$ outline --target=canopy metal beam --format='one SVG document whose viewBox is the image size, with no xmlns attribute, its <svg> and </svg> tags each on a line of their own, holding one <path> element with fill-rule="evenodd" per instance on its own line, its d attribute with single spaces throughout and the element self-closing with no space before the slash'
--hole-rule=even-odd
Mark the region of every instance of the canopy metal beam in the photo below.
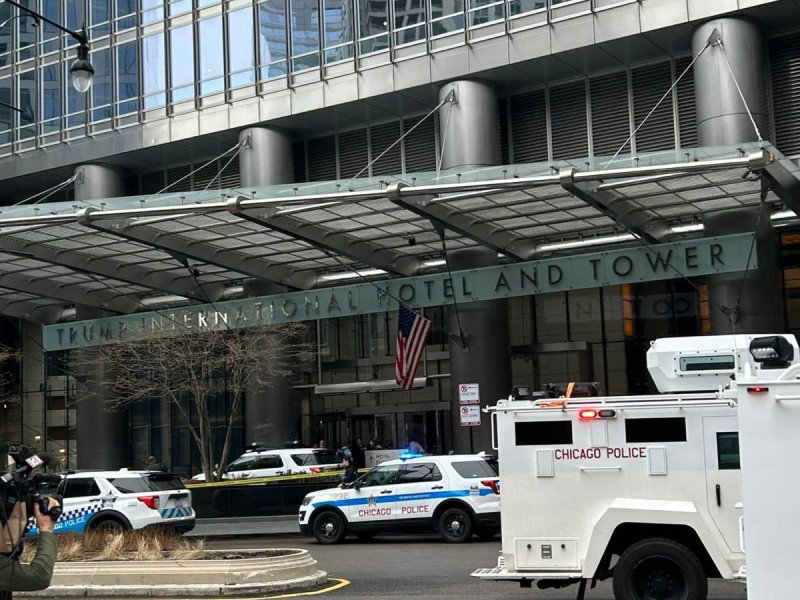
<svg viewBox="0 0 800 600">
<path fill-rule="evenodd" d="M 180 277 L 174 273 L 154 271 L 135 265 L 65 249 L 57 248 L 15 235 L 0 236 L 0 251 L 7 251 L 17 255 L 29 256 L 34 259 L 68 268 L 77 272 L 90 273 L 177 296 L 181 296 L 202 302 L 215 301 L 222 298 L 225 286 L 219 283 L 203 284 L 203 290 L 199 289 L 198 282 L 188 275 Z"/>
<path fill-rule="evenodd" d="M 230 212 L 240 218 L 266 227 L 297 239 L 303 240 L 313 246 L 321 249 L 328 254 L 338 254 L 356 262 L 402 276 L 413 276 L 420 271 L 420 259 L 406 256 L 369 241 L 358 240 L 351 235 L 292 217 L 276 215 L 272 209 L 266 211 L 244 210 L 239 209 L 239 200 L 230 200 L 228 208 Z"/>
<path fill-rule="evenodd" d="M 217 247 L 202 243 L 194 243 L 171 232 L 162 232 L 137 223 L 130 219 L 118 219 L 100 220 L 93 218 L 81 221 L 86 226 L 176 255 L 187 257 L 202 263 L 210 264 L 262 280 L 282 284 L 294 289 L 309 289 L 314 286 L 317 280 L 317 274 L 313 272 L 299 272 L 292 268 L 274 264 L 257 257 L 251 257 L 231 251 L 227 248 Z"/>
<path fill-rule="evenodd" d="M 7 316 L 45 324 L 50 324 L 57 323 L 61 319 L 64 309 L 62 305 L 47 305 L 43 306 L 22 300 L 18 300 L 7 298 L 0 298 L 0 314 Z"/>
</svg>

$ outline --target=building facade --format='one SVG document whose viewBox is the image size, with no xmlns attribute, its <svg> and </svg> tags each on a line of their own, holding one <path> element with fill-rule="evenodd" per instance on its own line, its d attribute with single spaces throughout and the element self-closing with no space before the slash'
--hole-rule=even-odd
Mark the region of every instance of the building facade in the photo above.
<svg viewBox="0 0 800 600">
<path fill-rule="evenodd" d="M 606 166 L 615 153 L 631 157 L 662 152 L 679 158 L 709 148 L 769 140 L 785 158 L 800 159 L 799 96 L 793 93 L 800 81 L 800 5 L 792 0 L 264 0 L 175 0 L 31 0 L 34 8 L 74 29 L 87 24 L 96 79 L 88 95 L 70 88 L 68 70 L 75 50 L 69 37 L 20 15 L 0 30 L 0 101 L 15 108 L 0 106 L 0 173 L 7 207 L 21 201 L 46 214 L 48 202 L 85 203 L 118 197 L 234 189 L 245 195 L 260 186 L 332 182 L 345 193 L 359 178 L 414 184 L 417 172 L 468 173 L 480 167 L 542 163 L 588 171 Z M 277 392 L 280 406 L 249 397 L 235 444 L 325 440 L 329 445 L 373 438 L 398 447 L 416 437 L 430 452 L 488 450 L 487 427 L 465 428 L 457 424 L 457 383 L 480 383 L 484 404 L 508 393 L 511 385 L 596 381 L 605 393 L 635 393 L 648 389 L 643 350 L 656 336 L 799 328 L 800 311 L 795 298 L 797 232 L 780 198 L 769 197 L 761 217 L 756 196 L 746 209 L 729 199 L 737 183 L 716 189 L 673 190 L 659 201 L 673 229 L 707 236 L 757 230 L 758 270 L 744 287 L 740 274 L 619 285 L 425 309 L 435 326 L 421 369 L 429 385 L 412 391 L 351 392 L 348 383 L 394 379 L 396 315 L 391 312 L 317 321 L 309 330 L 319 361 Z M 34 436 L 83 466 L 115 444 L 122 429 L 131 441 L 109 461 L 136 466 L 153 453 L 182 473 L 197 472 L 197 460 L 175 409 L 157 400 L 131 408 L 126 415 L 94 417 L 100 407 L 76 403 L 63 355 L 41 352 L 41 324 L 143 310 L 141 303 L 108 310 L 95 301 L 63 297 L 59 313 L 6 308 L 3 333 L 22 351 L 21 365 L 9 382 L 3 436 L 29 441 Z M 568 205 L 523 232 L 541 252 L 578 253 L 587 234 L 574 225 L 579 215 Z M 497 249 L 465 247 L 452 237 L 442 241 L 452 270 L 488 267 L 498 262 Z M 228 268 L 223 284 L 263 296 L 287 281 Z M 348 255 L 335 245 L 273 223 L 274 230 L 336 252 L 357 268 L 374 266 L 367 257 Z M 609 239 L 650 224 L 598 220 L 591 236 Z M 441 243 L 434 221 L 426 231 L 397 230 L 409 247 Z M 482 223 L 513 226 L 513 215 L 487 204 Z M 7 278 L 0 286 L 23 302 L 31 290 Z M 177 249 L 130 234 L 125 240 L 175 253 Z M 340 273 L 341 261 L 318 260 L 320 272 Z M 87 432 L 110 423 L 107 439 L 89 441 Z M 10 5 L 0 3 L 0 23 L 17 16 Z M 719 306 L 738 307 L 736 315 L 714 313 Z M 424 258 L 432 264 L 444 258 L 438 249 Z M 179 254 L 202 263 L 188 245 Z M 1 237 L 0 252 L 19 253 Z M 448 334 L 465 331 L 468 346 Z"/>
</svg>

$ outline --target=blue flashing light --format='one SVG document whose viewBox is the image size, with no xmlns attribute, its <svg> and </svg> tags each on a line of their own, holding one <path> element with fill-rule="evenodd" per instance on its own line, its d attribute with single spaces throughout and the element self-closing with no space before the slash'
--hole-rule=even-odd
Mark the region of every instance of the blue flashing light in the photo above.
<svg viewBox="0 0 800 600">
<path fill-rule="evenodd" d="M 407 459 L 423 457 L 424 455 L 425 454 L 406 452 L 400 454 L 399 457 L 402 460 L 407 460 Z"/>
</svg>

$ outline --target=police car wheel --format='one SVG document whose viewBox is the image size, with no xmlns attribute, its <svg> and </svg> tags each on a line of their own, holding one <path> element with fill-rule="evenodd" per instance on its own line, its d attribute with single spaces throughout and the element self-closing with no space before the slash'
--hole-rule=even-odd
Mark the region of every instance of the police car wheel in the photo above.
<svg viewBox="0 0 800 600">
<path fill-rule="evenodd" d="M 439 533 L 447 543 L 459 543 L 468 541 L 471 537 L 472 533 L 472 521 L 470 516 L 467 511 L 461 508 L 454 507 L 446 510 L 442 513 L 439 519 Z"/>
<path fill-rule="evenodd" d="M 341 542 L 345 536 L 346 530 L 344 521 L 338 513 L 331 511 L 326 511 L 321 513 L 314 519 L 313 532 L 315 537 L 320 544 L 333 544 Z"/>
<path fill-rule="evenodd" d="M 109 533 L 120 533 L 126 530 L 124 525 L 118 521 L 114 519 L 104 519 L 94 524 L 92 527 L 93 530 L 98 531 Z"/>
<path fill-rule="evenodd" d="M 707 596 L 707 577 L 701 562 L 691 550 L 682 544 L 668 539 L 655 538 L 638 542 L 625 550 L 614 568 L 613 583 L 614 596 L 618 600 L 705 600 Z"/>
</svg>

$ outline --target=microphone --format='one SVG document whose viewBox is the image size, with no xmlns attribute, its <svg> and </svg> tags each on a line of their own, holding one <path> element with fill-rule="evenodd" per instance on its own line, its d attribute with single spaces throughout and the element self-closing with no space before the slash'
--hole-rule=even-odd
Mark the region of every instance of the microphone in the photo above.
<svg viewBox="0 0 800 600">
<path fill-rule="evenodd" d="M 49 465 L 52 460 L 51 454 L 41 453 L 33 454 L 24 459 L 24 461 L 22 465 L 6 473 L 0 477 L 0 482 L 5 483 L 9 483 L 17 478 L 24 477 L 37 468 Z"/>
</svg>

